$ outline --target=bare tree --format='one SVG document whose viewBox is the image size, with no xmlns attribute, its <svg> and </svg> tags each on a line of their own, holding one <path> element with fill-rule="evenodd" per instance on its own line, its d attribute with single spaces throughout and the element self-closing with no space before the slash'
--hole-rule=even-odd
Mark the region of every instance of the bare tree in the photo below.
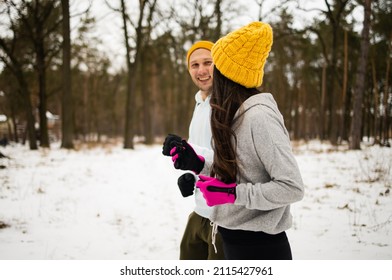
<svg viewBox="0 0 392 280">
<path fill-rule="evenodd" d="M 358 66 L 357 67 L 356 81 L 354 94 L 353 117 L 350 135 L 351 135 L 350 144 L 350 149 L 360 149 L 360 147 L 362 132 L 363 98 L 365 90 L 365 84 L 367 68 L 367 62 L 369 47 L 369 34 L 371 19 L 371 0 L 365 0 L 364 6 L 365 10 L 361 42 L 361 49 Z"/>
<path fill-rule="evenodd" d="M 133 61 L 132 63 L 131 58 L 131 48 L 129 43 L 130 37 L 130 33 L 128 29 L 128 22 L 131 22 L 127 12 L 127 8 L 124 0 L 121 0 L 121 6 L 120 10 L 122 17 L 124 33 L 124 40 L 126 51 L 127 79 L 127 89 L 125 109 L 125 122 L 124 139 L 124 143 L 123 147 L 126 149 L 134 149 L 133 139 L 135 134 L 134 125 L 135 98 L 136 80 L 136 74 L 138 71 L 139 64 L 141 57 L 141 50 L 143 39 L 143 24 L 145 8 L 148 1 L 146 0 L 139 0 L 139 17 L 138 22 L 135 27 L 135 45 Z"/>
<path fill-rule="evenodd" d="M 35 61 L 34 66 L 37 72 L 39 89 L 39 126 L 40 146 L 45 147 L 50 147 L 49 141 L 47 121 L 46 112 L 47 114 L 47 80 L 46 71 L 53 56 L 59 52 L 60 48 L 59 44 L 55 44 L 51 39 L 56 38 L 55 33 L 58 33 L 58 29 L 61 22 L 61 18 L 59 19 L 58 14 L 59 10 L 57 9 L 58 5 L 58 1 L 35 1 L 33 2 L 22 0 L 23 6 L 17 11 L 27 33 L 27 37 L 31 41 L 35 55 Z M 26 14 L 23 9 L 28 9 Z"/>
<path fill-rule="evenodd" d="M 60 48 L 59 43 L 55 43 L 58 38 L 58 29 L 61 22 L 61 17 L 59 17 L 58 1 L 32 1 L 22 0 L 19 2 L 11 0 L 7 0 L 8 5 L 12 6 L 16 13 L 28 43 L 30 43 L 35 57 L 33 61 L 33 65 L 37 74 L 38 80 L 39 106 L 39 126 L 40 146 L 45 147 L 49 147 L 49 140 L 46 114 L 47 110 L 47 90 L 46 86 L 47 80 L 46 71 L 52 58 L 59 52 Z"/>
<path fill-rule="evenodd" d="M 14 54 L 12 50 L 7 45 L 4 39 L 0 37 L 0 47 L 4 52 L 6 56 L 0 56 L 0 58 L 11 71 L 14 75 L 19 85 L 19 93 L 22 98 L 22 103 L 24 108 L 27 125 L 27 131 L 29 142 L 30 149 L 34 150 L 38 149 L 37 143 L 37 139 L 35 131 L 35 119 L 33 113 L 32 105 L 30 97 L 31 96 L 28 84 L 25 73 L 23 67 L 18 59 Z"/>
<path fill-rule="evenodd" d="M 328 82 L 326 85 L 326 90 L 328 93 L 328 97 L 323 105 L 321 114 L 325 114 L 329 113 L 328 119 L 322 116 L 321 120 L 324 120 L 321 126 L 321 138 L 324 139 L 328 137 L 332 144 L 337 144 L 338 140 L 339 127 L 338 110 L 339 110 L 338 85 L 339 78 L 337 69 L 338 59 L 338 53 L 340 44 L 339 40 L 341 32 L 342 21 L 348 10 L 350 0 L 334 0 L 332 1 L 324 0 L 326 9 L 315 8 L 313 9 L 308 9 L 298 8 L 307 12 L 314 11 L 321 12 L 328 20 L 328 28 L 330 28 L 330 32 L 326 33 L 320 29 L 322 25 L 317 21 L 317 28 L 307 28 L 316 34 L 322 47 L 322 51 L 326 64 L 326 78 Z"/>
<path fill-rule="evenodd" d="M 222 33 L 222 7 L 221 9 L 222 4 L 222 0 L 216 0 L 214 11 L 214 13 L 216 16 L 217 26 L 216 24 L 215 33 L 213 39 L 213 41 L 216 41 L 221 37 Z"/>
<path fill-rule="evenodd" d="M 70 30 L 70 21 L 69 4 L 69 0 L 61 0 L 63 17 L 63 81 L 62 108 L 62 141 L 61 148 L 72 149 L 74 148 L 73 141 L 74 136 L 73 109 L 72 87 L 71 74 L 71 53 Z"/>
<path fill-rule="evenodd" d="M 6 1 L 4 7 L 9 20 L 9 29 L 12 34 L 11 38 L 0 36 L 0 54 L 0 59 L 13 74 L 18 83 L 19 89 L 18 93 L 21 97 L 23 109 L 25 116 L 27 125 L 26 132 L 28 136 L 30 149 L 34 150 L 38 149 L 37 143 L 37 139 L 35 131 L 35 118 L 33 112 L 33 106 L 31 100 L 31 95 L 30 88 L 27 81 L 26 66 L 26 62 L 23 55 L 18 52 L 24 51 L 24 43 L 21 37 L 20 23 L 14 21 L 12 14 L 13 3 Z"/>
<path fill-rule="evenodd" d="M 388 141 L 390 132 L 391 118 L 389 111 L 390 112 L 392 108 L 392 105 L 390 101 L 388 103 L 388 101 L 390 97 L 390 92 L 389 90 L 390 86 L 389 81 L 390 83 L 391 64 L 392 42 L 392 31 L 388 42 L 388 50 L 386 62 L 385 84 L 384 88 L 383 97 L 383 119 L 382 126 L 383 144 L 388 145 Z"/>
<path fill-rule="evenodd" d="M 281 9 L 285 7 L 285 5 L 293 1 L 291 0 L 282 0 L 278 2 L 275 3 L 269 10 L 265 11 L 263 11 L 266 0 L 254 0 L 254 1 L 257 5 L 259 9 L 258 14 L 258 21 L 266 21 L 266 19 L 267 17 L 276 13 Z"/>
</svg>

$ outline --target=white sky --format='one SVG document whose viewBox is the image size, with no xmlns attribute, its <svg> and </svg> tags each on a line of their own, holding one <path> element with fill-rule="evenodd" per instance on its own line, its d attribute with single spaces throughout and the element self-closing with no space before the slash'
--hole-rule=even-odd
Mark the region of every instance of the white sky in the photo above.
<svg viewBox="0 0 392 280">
<path fill-rule="evenodd" d="M 111 61 L 115 70 L 123 67 L 124 63 L 125 51 L 123 45 L 123 39 L 122 22 L 120 14 L 112 11 L 108 8 L 104 0 L 70 0 L 71 10 L 71 15 L 75 15 L 85 10 L 89 3 L 92 3 L 92 14 L 97 18 L 97 25 L 94 35 L 102 40 L 102 45 L 97 46 L 101 51 L 105 52 Z M 249 3 L 243 7 L 248 10 L 242 13 L 247 15 L 234 18 L 230 23 L 233 28 L 237 28 L 250 22 L 258 19 L 259 10 L 256 0 L 245 0 L 240 3 Z M 312 21 L 312 18 L 317 15 L 317 12 L 310 12 L 305 15 L 296 10 L 295 15 L 295 26 L 305 25 Z M 299 0 L 300 5 L 309 9 L 314 8 L 318 8 L 325 9 L 325 0 Z M 278 1 L 274 0 L 265 0 L 263 14 L 267 13 L 272 5 Z M 361 22 L 363 11 L 362 7 L 358 7 L 353 13 L 356 19 Z M 173 2 L 179 5 L 184 2 L 189 0 L 167 0 L 158 2 L 161 6 L 164 2 L 169 8 L 169 3 Z M 129 5 L 128 9 L 131 13 L 131 19 L 137 17 L 137 7 L 130 7 Z M 74 31 L 79 19 L 74 16 L 71 20 L 71 26 Z M 105 0 L 115 7 L 119 6 L 120 0 Z M 138 2 L 136 1 L 127 1 L 127 5 Z M 0 72 L 2 68 L 2 63 L 0 63 Z M 360 24 L 357 31 L 361 29 Z M 133 17 L 132 16 L 133 11 L 135 12 Z"/>
<path fill-rule="evenodd" d="M 109 57 L 112 62 L 115 69 L 121 68 L 124 64 L 125 51 L 123 45 L 123 41 L 122 20 L 120 14 L 110 10 L 105 3 L 105 0 L 86 0 L 78 1 L 74 0 L 71 4 L 71 13 L 75 13 L 76 10 L 83 10 L 86 5 L 89 1 L 92 1 L 92 12 L 97 18 L 97 22 L 96 35 L 103 41 L 103 45 L 100 47 Z M 230 23 L 235 29 L 250 22 L 258 19 L 259 10 L 255 0 L 247 0 L 245 1 L 241 1 L 241 4 L 248 2 L 247 9 L 243 14 L 247 15 L 233 19 Z M 312 21 L 313 17 L 317 15 L 316 11 L 306 13 L 301 13 L 297 10 L 295 10 L 295 22 L 294 26 L 302 26 L 308 24 Z M 298 1 L 302 7 L 310 8 L 318 8 L 325 9 L 325 5 L 324 0 L 302 0 Z M 265 0 L 263 11 L 263 15 L 267 13 L 272 5 L 278 1 L 275 0 Z M 187 0 L 171 0 L 169 1 L 158 1 L 159 4 L 166 3 L 169 8 L 169 3 L 173 2 L 178 5 Z M 131 11 L 131 19 L 132 17 L 132 11 L 135 11 L 133 19 L 137 19 L 137 7 L 131 8 L 133 7 L 128 6 L 128 10 Z M 112 5 L 116 7 L 119 6 L 120 0 L 106 0 Z M 357 19 L 361 19 L 362 10 L 359 6 L 355 12 Z M 136 1 L 127 1 L 127 4 L 136 3 Z M 76 20 L 74 18 L 73 25 L 76 25 Z"/>
</svg>

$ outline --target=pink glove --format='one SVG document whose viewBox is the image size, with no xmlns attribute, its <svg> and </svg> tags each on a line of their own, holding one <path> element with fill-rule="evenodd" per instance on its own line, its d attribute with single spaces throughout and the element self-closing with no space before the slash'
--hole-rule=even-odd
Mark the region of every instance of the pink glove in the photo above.
<svg viewBox="0 0 392 280">
<path fill-rule="evenodd" d="M 224 204 L 233 204 L 236 199 L 236 183 L 227 184 L 215 178 L 199 175 L 199 180 L 196 184 L 196 187 L 200 189 L 206 201 L 208 206 L 212 206 Z"/>
</svg>

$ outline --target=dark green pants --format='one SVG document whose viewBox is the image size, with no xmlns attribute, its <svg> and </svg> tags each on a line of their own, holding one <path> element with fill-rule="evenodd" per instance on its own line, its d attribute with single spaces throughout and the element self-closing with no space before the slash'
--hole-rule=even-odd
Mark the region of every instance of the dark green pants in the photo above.
<svg viewBox="0 0 392 280">
<path fill-rule="evenodd" d="M 217 253 L 215 253 L 214 247 L 212 243 L 212 227 L 210 224 L 210 220 L 200 216 L 193 211 L 189 216 L 187 225 L 181 242 L 180 251 L 180 260 L 217 260 L 224 259 L 224 254 L 223 250 L 222 241 L 219 233 L 216 234 L 215 245 L 217 249 Z"/>
</svg>

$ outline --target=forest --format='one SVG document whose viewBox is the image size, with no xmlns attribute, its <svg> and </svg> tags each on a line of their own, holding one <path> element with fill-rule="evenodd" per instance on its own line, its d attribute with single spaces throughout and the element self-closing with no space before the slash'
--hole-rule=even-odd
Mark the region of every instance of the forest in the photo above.
<svg viewBox="0 0 392 280">
<path fill-rule="evenodd" d="M 159 142 L 167 133 L 175 133 L 186 137 L 195 102 L 194 95 L 197 90 L 190 79 L 185 61 L 187 49 L 196 40 L 216 40 L 233 30 L 235 19 L 249 15 L 249 5 L 242 1 L 220 0 L 161 1 L 157 0 L 105 0 L 101 8 L 121 19 L 121 24 L 115 32 L 123 37 L 121 49 L 117 55 L 123 55 L 124 66 L 114 68 L 111 56 L 101 46 L 102 40 L 96 31 L 98 20 L 90 8 L 97 1 L 89 0 L 87 7 L 75 12 L 78 1 L 60 0 L 0 0 L 0 117 L 0 138 L 28 144 L 31 150 L 50 146 L 53 141 L 61 141 L 62 148 L 73 149 L 76 142 L 100 142 L 109 139 L 121 139 L 124 149 L 133 149 L 136 142 L 151 144 Z M 249 0 L 258 10 L 258 16 L 248 21 L 266 21 L 273 27 L 274 39 L 272 50 L 266 64 L 264 80 L 261 91 L 273 94 L 283 115 L 292 139 L 307 141 L 317 139 L 336 145 L 348 142 L 351 149 L 360 149 L 360 143 L 365 138 L 379 145 L 390 146 L 392 137 L 392 90 L 391 86 L 392 30 L 392 0 L 321 0 L 319 5 L 309 8 L 302 1 L 284 0 L 277 1 Z M 298 10 L 304 16 L 317 14 L 300 26 L 294 23 Z"/>
</svg>

